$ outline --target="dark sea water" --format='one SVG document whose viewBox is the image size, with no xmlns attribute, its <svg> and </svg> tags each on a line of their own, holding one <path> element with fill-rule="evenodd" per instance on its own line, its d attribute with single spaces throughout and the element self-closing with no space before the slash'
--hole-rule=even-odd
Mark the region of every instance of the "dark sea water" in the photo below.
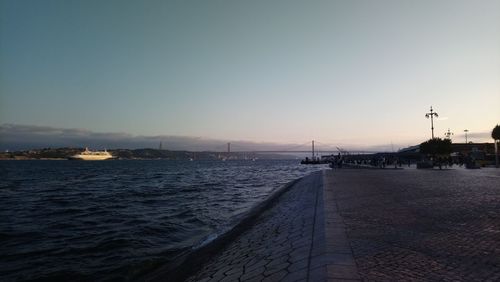
<svg viewBox="0 0 500 282">
<path fill-rule="evenodd" d="M 291 181 L 324 167 L 301 165 L 297 160 L 217 161 L 133 161 L 116 160 L 96 162 L 47 161 L 0 161 L 0 280 L 7 281 L 39 279 L 104 280 L 129 278 L 156 265 L 172 262 L 179 255 L 208 242 L 238 222 L 250 208 L 269 196 L 273 191 Z"/>
</svg>

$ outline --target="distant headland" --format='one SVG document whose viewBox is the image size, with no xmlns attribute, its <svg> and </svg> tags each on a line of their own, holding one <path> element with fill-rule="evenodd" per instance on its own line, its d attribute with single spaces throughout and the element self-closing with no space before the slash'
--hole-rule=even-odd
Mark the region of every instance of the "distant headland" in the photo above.
<svg viewBox="0 0 500 282">
<path fill-rule="evenodd" d="M 237 152 L 226 153 L 205 151 L 201 152 L 164 150 L 160 149 L 145 148 L 141 149 L 112 149 L 107 151 L 111 153 L 115 159 L 138 159 L 151 160 L 155 159 L 174 160 L 215 160 L 219 159 L 223 160 L 232 159 L 244 160 L 246 159 L 250 160 L 261 159 L 286 159 L 295 158 L 295 156 L 281 154 L 259 153 Z M 66 160 L 71 156 L 81 152 L 86 148 L 80 148 L 64 147 L 62 148 L 48 148 L 24 150 L 20 151 L 4 152 L 0 152 L 0 160 Z"/>
</svg>

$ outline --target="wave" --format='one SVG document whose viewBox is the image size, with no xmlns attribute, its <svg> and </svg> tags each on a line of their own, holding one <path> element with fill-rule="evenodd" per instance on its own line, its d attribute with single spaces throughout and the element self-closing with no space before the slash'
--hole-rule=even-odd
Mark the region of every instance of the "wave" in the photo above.
<svg viewBox="0 0 500 282">
<path fill-rule="evenodd" d="M 98 278 L 129 277 L 163 267 L 174 267 L 183 258 L 210 248 L 215 248 L 240 230 L 255 209 L 279 192 L 282 183 L 307 174 L 298 172 L 295 161 L 239 162 L 190 162 L 180 166 L 178 162 L 148 162 L 136 161 L 99 163 L 97 168 L 91 163 L 74 163 L 70 167 L 63 162 L 40 161 L 36 162 L 4 162 L 4 166 L 9 166 L 9 179 L 0 179 L 0 187 L 4 187 L 19 179 L 22 189 L 1 189 L 0 208 L 0 239 L 6 254 L 15 256 L 11 261 L 0 264 L 0 273 L 8 273 L 4 278 L 8 280 L 25 280 L 59 276 L 62 272 L 72 278 L 94 280 Z"/>
<path fill-rule="evenodd" d="M 213 253 L 222 248 L 243 232 L 248 229 L 260 214 L 272 206 L 278 198 L 302 178 L 301 177 L 292 181 L 280 188 L 270 195 L 263 201 L 254 205 L 249 211 L 245 212 L 234 218 L 231 224 L 226 225 L 215 232 L 211 233 L 200 241 L 191 247 L 191 249 L 180 254 L 175 259 L 175 263 L 168 265 L 164 265 L 156 270 L 140 278 L 140 280 L 150 281 L 153 280 L 162 280 L 162 277 L 167 277 L 173 281 L 182 281 L 190 274 L 201 267 L 202 263 L 210 257 Z"/>
</svg>

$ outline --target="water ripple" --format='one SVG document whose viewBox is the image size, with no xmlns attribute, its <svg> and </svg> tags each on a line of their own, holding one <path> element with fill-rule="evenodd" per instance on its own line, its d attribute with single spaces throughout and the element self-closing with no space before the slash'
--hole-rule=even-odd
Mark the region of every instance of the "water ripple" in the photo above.
<svg viewBox="0 0 500 282">
<path fill-rule="evenodd" d="M 28 161 L 0 161 L 0 252 L 0 274 L 4 280 L 24 280 L 28 279 L 65 280 L 124 279 L 146 267 L 170 261 L 182 252 L 210 241 L 234 223 L 236 219 L 279 187 L 318 168 L 298 165 L 296 161 L 260 160 L 255 162 L 249 161 L 116 161 L 94 162 Z"/>
</svg>

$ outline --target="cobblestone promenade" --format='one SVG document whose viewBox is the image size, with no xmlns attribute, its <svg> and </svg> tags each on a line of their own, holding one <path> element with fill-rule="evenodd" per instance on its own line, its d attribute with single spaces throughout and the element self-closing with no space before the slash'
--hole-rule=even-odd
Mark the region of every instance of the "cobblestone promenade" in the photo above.
<svg viewBox="0 0 500 282">
<path fill-rule="evenodd" d="M 187 281 L 402 281 L 440 280 L 445 281 L 500 281 L 500 170 L 489 169 L 475 170 L 388 170 L 342 169 L 315 173 L 301 180 L 282 195 L 275 205 L 263 213 L 251 227 L 234 241 L 230 243 Z"/>
<path fill-rule="evenodd" d="M 361 278 L 368 281 L 410 281 L 435 280 L 446 281 L 500 281 L 500 170 L 490 169 L 473 170 L 458 169 L 441 171 L 435 170 L 338 170 L 328 173 L 340 212 L 347 227 L 347 232 Z"/>
</svg>

